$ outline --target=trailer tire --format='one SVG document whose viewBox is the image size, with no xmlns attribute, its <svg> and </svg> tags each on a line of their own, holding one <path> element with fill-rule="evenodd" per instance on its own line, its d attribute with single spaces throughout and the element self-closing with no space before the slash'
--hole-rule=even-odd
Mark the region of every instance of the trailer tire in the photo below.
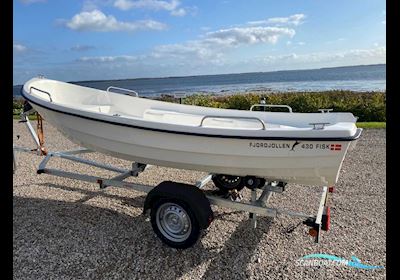
<svg viewBox="0 0 400 280">
<path fill-rule="evenodd" d="M 200 236 L 201 230 L 199 223 L 193 210 L 189 207 L 187 203 L 182 200 L 174 198 L 160 198 L 152 204 L 150 216 L 152 228 L 156 234 L 161 240 L 162 242 L 171 247 L 179 249 L 185 249 L 194 245 L 198 240 Z"/>
</svg>

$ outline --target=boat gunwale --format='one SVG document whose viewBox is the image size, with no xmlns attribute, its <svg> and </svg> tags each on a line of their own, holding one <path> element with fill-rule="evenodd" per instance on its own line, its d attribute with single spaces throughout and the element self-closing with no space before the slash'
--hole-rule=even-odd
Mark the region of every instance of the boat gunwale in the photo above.
<svg viewBox="0 0 400 280">
<path fill-rule="evenodd" d="M 26 95 L 25 91 L 23 86 L 21 92 L 22 97 L 26 99 L 27 101 L 45 109 L 56 112 L 81 118 L 120 126 L 133 128 L 138 129 L 154 131 L 159 132 L 195 136 L 203 137 L 224 138 L 239 139 L 258 140 L 274 140 L 291 141 L 295 140 L 312 141 L 353 141 L 358 139 L 361 135 L 362 129 L 357 127 L 356 133 L 352 136 L 348 137 L 295 137 L 291 136 L 287 137 L 283 136 L 253 136 L 231 135 L 226 135 L 212 134 L 183 131 L 170 130 L 136 125 L 126 123 L 122 122 L 114 121 L 103 119 L 104 115 L 92 112 L 77 109 L 64 106 L 57 104 L 51 104 L 56 107 L 66 108 L 80 112 L 84 112 L 90 115 L 95 114 L 100 117 L 97 118 L 75 113 L 49 107 L 37 101 L 33 100 Z M 35 99 L 40 100 L 37 96 L 32 98 Z"/>
</svg>

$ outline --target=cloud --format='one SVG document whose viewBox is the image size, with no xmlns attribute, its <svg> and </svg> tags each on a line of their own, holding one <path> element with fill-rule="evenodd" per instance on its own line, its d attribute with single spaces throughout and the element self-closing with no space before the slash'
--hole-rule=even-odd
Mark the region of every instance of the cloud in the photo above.
<svg viewBox="0 0 400 280">
<path fill-rule="evenodd" d="M 187 12 L 186 11 L 185 9 L 181 8 L 171 11 L 171 15 L 176 16 L 185 16 Z"/>
<path fill-rule="evenodd" d="M 277 66 L 282 65 L 289 66 L 295 66 L 298 64 L 305 65 L 315 63 L 329 63 L 333 61 L 340 63 L 344 63 L 354 61 L 361 63 L 370 59 L 377 60 L 379 64 L 386 59 L 386 47 L 376 47 L 372 49 L 355 49 L 336 52 L 320 52 L 304 54 L 300 54 L 292 53 L 280 55 L 266 55 L 261 57 L 257 57 L 244 61 L 238 61 L 238 63 L 257 66 L 264 65 L 272 65 Z M 223 65 L 226 63 L 222 58 L 222 53 L 216 53 L 210 50 L 199 48 L 198 45 L 165 45 L 157 48 L 156 52 L 150 55 L 142 56 L 131 56 L 127 55 L 113 56 L 82 57 L 77 60 L 81 62 L 98 63 L 112 62 L 125 63 L 150 62 L 148 64 L 159 65 L 159 61 L 169 57 L 174 58 L 171 65 L 176 64 L 179 57 L 195 56 L 204 60 L 190 60 L 186 59 L 182 61 L 189 65 L 197 64 L 198 65 L 209 65 L 210 63 L 216 65 Z M 227 65 L 236 63 L 234 62 L 226 62 Z"/>
<path fill-rule="evenodd" d="M 94 46 L 86 45 L 76 45 L 70 48 L 71 51 L 86 51 L 91 50 L 96 48 Z"/>
<path fill-rule="evenodd" d="M 121 61 L 119 62 L 135 61 L 139 58 L 135 56 L 121 55 L 123 56 L 105 56 L 87 57 L 82 57 L 78 59 L 78 61 L 83 62 L 99 63 L 106 62 L 114 62 Z"/>
<path fill-rule="evenodd" d="M 293 46 L 293 48 L 297 48 L 297 46 L 302 46 L 306 45 L 306 42 L 300 41 L 301 42 L 290 41 L 290 40 L 286 42 L 286 45 L 289 46 Z"/>
<path fill-rule="evenodd" d="M 167 26 L 160 22 L 152 20 L 141 20 L 133 22 L 128 22 L 118 21 L 114 16 L 110 15 L 106 15 L 99 10 L 95 9 L 95 10 L 89 12 L 85 11 L 75 15 L 68 21 L 63 20 L 64 25 L 72 30 L 81 31 L 92 31 L 103 32 L 122 31 L 126 31 L 153 30 L 163 30 L 167 28 Z"/>
<path fill-rule="evenodd" d="M 114 3 L 114 7 L 124 11 L 132 9 L 146 9 L 158 11 L 159 10 L 164 10 L 169 11 L 171 15 L 176 16 L 182 16 L 186 15 L 187 11 L 183 8 L 179 8 L 180 4 L 181 4 L 179 0 L 164 1 L 162 0 L 135 0 L 137 1 L 129 0 L 116 0 Z"/>
<path fill-rule="evenodd" d="M 386 47 L 381 46 L 383 47 L 379 47 L 372 49 L 359 49 L 351 50 L 339 53 L 342 57 L 351 56 L 362 57 L 362 58 L 379 56 L 380 57 L 386 57 Z"/>
<path fill-rule="evenodd" d="M 156 10 L 164 10 L 171 11 L 176 9 L 180 4 L 181 3 L 177 0 L 168 1 L 152 0 L 140 0 L 136 1 L 128 0 L 117 0 L 114 2 L 114 6 L 122 10 L 127 10 L 136 8 L 140 8 Z"/>
<path fill-rule="evenodd" d="M 290 25 L 297 26 L 303 23 L 306 16 L 303 14 L 295 14 L 288 17 L 279 17 L 269 18 L 265 20 L 255 21 L 251 21 L 247 23 L 250 25 L 264 25 L 268 24 L 283 25 Z"/>
<path fill-rule="evenodd" d="M 228 45 L 235 46 L 241 44 L 269 43 L 275 44 L 281 36 L 287 36 L 291 38 L 295 35 L 295 30 L 287 28 L 275 27 L 247 27 L 243 28 L 236 28 L 224 29 L 217 31 L 207 33 L 206 36 L 207 37 L 206 41 L 215 43 L 223 45 Z"/>
<path fill-rule="evenodd" d="M 163 59 L 167 59 L 169 58 L 186 60 L 197 59 L 208 61 L 212 59 L 216 59 L 221 57 L 222 53 L 219 51 L 214 49 L 210 46 L 204 45 L 202 42 L 195 41 L 191 42 L 188 42 L 184 44 L 177 44 L 163 45 L 156 47 L 154 51 L 149 55 L 154 58 Z"/>
<path fill-rule="evenodd" d="M 324 42 L 326 44 L 336 44 L 341 43 L 349 39 L 345 38 L 341 37 L 341 38 L 336 39 Z"/>
<path fill-rule="evenodd" d="M 301 64 L 310 63 L 329 63 L 333 61 L 339 62 L 341 63 L 345 62 L 358 61 L 368 61 L 368 59 L 378 60 L 383 61 L 386 59 L 386 47 L 378 47 L 371 49 L 354 49 L 337 52 L 325 53 L 327 52 L 320 52 L 305 54 L 297 54 L 293 53 L 289 54 L 273 56 L 269 55 L 254 60 L 261 61 L 267 64 L 278 64 L 286 62 L 289 64 L 303 63 Z"/>
<path fill-rule="evenodd" d="M 251 45 L 259 43 L 275 44 L 282 36 L 292 37 L 296 34 L 293 29 L 274 27 L 246 27 L 238 28 L 233 28 L 223 29 L 207 33 L 200 38 L 202 39 L 190 41 L 180 44 L 161 45 L 155 48 L 151 54 L 152 58 L 165 59 L 178 59 L 190 61 L 196 59 L 198 63 L 207 63 L 220 64 L 229 49 L 245 45 Z"/>
<path fill-rule="evenodd" d="M 282 36 L 292 37 L 296 34 L 293 29 L 273 27 L 245 27 L 243 28 L 235 28 L 223 29 L 216 31 L 206 33 L 201 39 L 178 44 L 159 45 L 153 51 L 150 56 L 154 58 L 190 60 L 196 59 L 205 62 L 220 63 L 224 56 L 230 49 L 245 45 L 251 45 L 259 43 L 275 44 Z"/>
<path fill-rule="evenodd" d="M 27 51 L 28 49 L 27 47 L 21 44 L 15 43 L 13 43 L 13 52 L 16 53 L 23 53 Z"/>
</svg>

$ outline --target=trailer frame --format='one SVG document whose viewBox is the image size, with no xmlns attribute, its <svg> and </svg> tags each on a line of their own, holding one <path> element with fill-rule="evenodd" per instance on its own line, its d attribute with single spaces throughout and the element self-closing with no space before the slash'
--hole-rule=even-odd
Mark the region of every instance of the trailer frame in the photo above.
<svg viewBox="0 0 400 280">
<path fill-rule="evenodd" d="M 65 151 L 48 151 L 45 155 L 43 152 L 44 148 L 29 120 L 27 113 L 21 113 L 21 122 L 25 124 L 37 146 L 35 149 L 13 145 L 13 172 L 15 173 L 17 166 L 15 152 L 24 152 L 34 154 L 38 156 L 44 156 L 37 169 L 37 174 L 44 174 L 73 179 L 98 184 L 101 190 L 110 186 L 130 188 L 141 192 L 148 193 L 156 186 L 127 182 L 124 180 L 130 177 L 136 177 L 152 166 L 134 162 L 129 170 L 102 163 L 86 159 L 78 156 L 82 154 L 93 153 L 94 151 L 84 148 Z M 232 197 L 222 197 L 214 192 L 202 188 L 212 180 L 213 174 L 208 174 L 196 181 L 194 186 L 202 190 L 210 205 L 214 205 L 236 210 L 248 212 L 252 228 L 257 228 L 257 215 L 275 218 L 280 215 L 286 215 L 306 219 L 302 222 L 310 227 L 309 234 L 315 237 L 315 242 L 319 242 L 321 238 L 321 230 L 328 230 L 330 222 L 329 193 L 333 192 L 333 187 L 323 186 L 316 215 L 307 214 L 299 212 L 284 209 L 269 207 L 268 202 L 274 194 L 283 193 L 286 187 L 286 183 L 274 181 L 267 181 L 264 186 L 257 188 L 251 190 L 251 200 L 247 202 L 233 200 Z M 51 168 L 46 167 L 52 158 L 59 158 L 84 164 L 117 173 L 114 177 L 108 178 Z"/>
</svg>

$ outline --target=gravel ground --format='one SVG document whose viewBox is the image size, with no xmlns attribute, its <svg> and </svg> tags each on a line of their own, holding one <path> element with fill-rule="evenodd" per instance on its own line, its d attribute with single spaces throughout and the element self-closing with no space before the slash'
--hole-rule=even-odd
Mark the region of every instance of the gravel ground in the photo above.
<svg viewBox="0 0 400 280">
<path fill-rule="evenodd" d="M 386 265 L 386 130 L 365 130 L 355 149 L 348 153 L 343 165 L 339 182 L 331 199 L 332 218 L 330 231 L 322 233 L 322 242 L 317 245 L 307 233 L 309 229 L 301 224 L 290 233 L 285 230 L 289 227 L 297 225 L 302 220 L 284 216 L 275 219 L 259 218 L 257 230 L 251 230 L 248 214 L 212 206 L 217 218 L 206 231 L 202 239 L 193 247 L 187 250 L 176 250 L 163 245 L 153 232 L 148 217 L 141 214 L 145 196 L 141 193 L 128 189 L 111 187 L 101 190 L 94 184 L 45 175 L 37 175 L 35 171 L 41 158 L 31 154 L 17 153 L 18 168 L 14 176 L 13 191 L 13 249 L 13 266 L 15 279 L 242 279 L 246 278 L 253 279 L 386 279 L 386 269 L 372 270 L 363 270 L 350 267 L 301 267 L 295 261 L 307 254 L 320 253 L 331 254 L 348 259 L 354 255 L 367 265 Z M 272 196 L 271 205 L 315 214 L 320 194 L 320 187 L 289 185 L 284 194 Z M 158 167 L 154 167 L 129 181 L 155 185 L 165 180 L 193 183 L 205 174 L 200 172 L 187 171 Z M 45 122 L 46 147 L 50 150 L 65 150 L 77 147 Z M 55 158 L 48 166 L 103 176 L 108 176 L 112 173 L 70 162 L 66 163 Z M 25 127 L 14 120 L 14 144 L 33 147 L 33 143 Z M 130 167 L 128 162 L 98 154 L 91 154 L 90 158 L 122 167 Z M 249 199 L 249 190 L 244 190 L 244 198 Z"/>
</svg>

